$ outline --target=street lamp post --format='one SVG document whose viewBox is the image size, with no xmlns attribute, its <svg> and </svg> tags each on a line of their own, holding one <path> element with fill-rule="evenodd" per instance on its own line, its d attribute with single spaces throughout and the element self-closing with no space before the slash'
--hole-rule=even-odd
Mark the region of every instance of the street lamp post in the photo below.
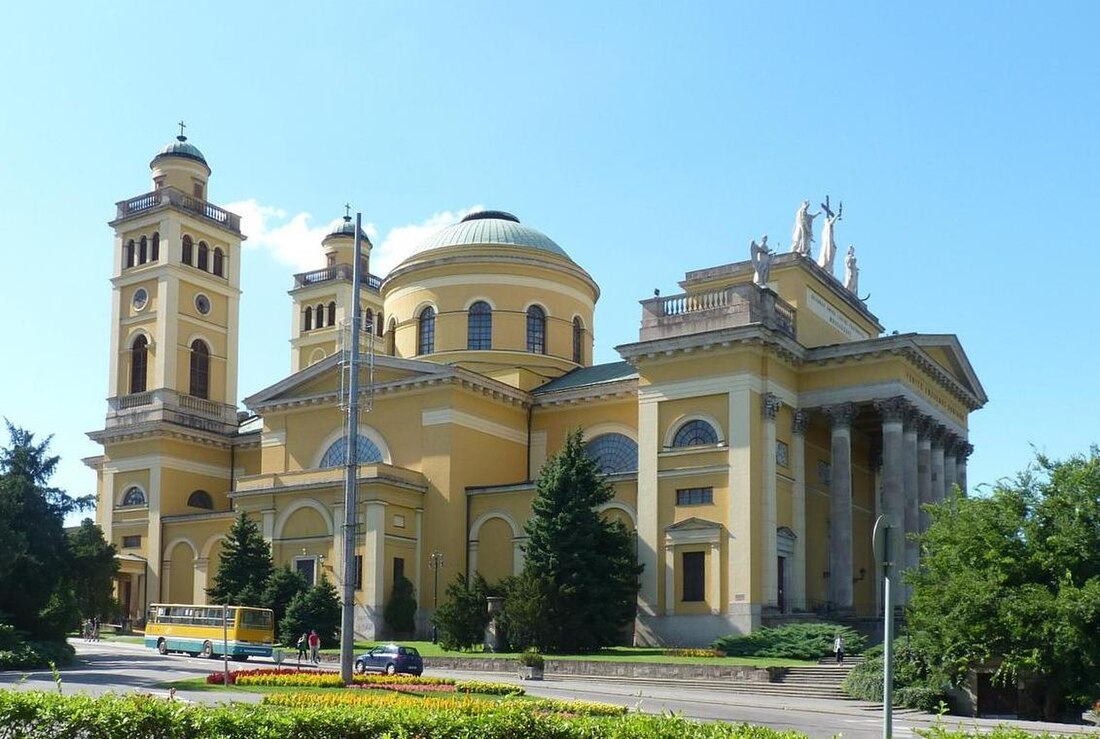
<svg viewBox="0 0 1100 739">
<path fill-rule="evenodd" d="M 444 559 L 442 552 L 435 550 L 430 554 L 429 563 L 429 567 L 433 572 L 433 621 L 432 642 L 437 643 L 437 627 L 435 623 L 435 614 L 438 604 L 438 587 L 439 571 L 443 566 Z"/>
</svg>

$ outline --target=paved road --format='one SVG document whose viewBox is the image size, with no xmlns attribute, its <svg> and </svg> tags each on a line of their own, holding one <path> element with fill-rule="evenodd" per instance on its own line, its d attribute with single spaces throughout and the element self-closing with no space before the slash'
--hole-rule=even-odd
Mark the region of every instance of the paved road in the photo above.
<svg viewBox="0 0 1100 739">
<path fill-rule="evenodd" d="M 734 694 L 679 685 L 639 686 L 612 679 L 550 680 L 523 683 L 530 695 L 574 699 L 592 700 L 625 705 L 651 714 L 669 710 L 694 719 L 733 721 L 798 731 L 816 739 L 842 734 L 855 739 L 875 739 L 882 736 L 881 709 L 861 702 L 792 698 L 766 695 Z M 62 689 L 66 692 L 106 693 L 139 691 L 165 695 L 164 682 L 201 676 L 222 668 L 221 661 L 174 655 L 164 657 L 141 646 L 115 642 L 76 643 L 80 663 L 62 671 Z M 21 689 L 57 690 L 50 671 L 24 675 L 0 672 L 0 685 Z M 936 720 L 935 716 L 905 710 L 895 715 L 894 736 L 904 739 L 915 736 L 914 728 L 927 728 Z M 180 692 L 178 698 L 197 702 L 258 701 L 262 695 L 230 690 L 223 692 Z M 1069 733 L 1096 732 L 1085 727 L 1029 722 L 1010 722 L 1031 732 Z M 432 675 L 520 683 L 514 675 L 501 673 L 432 671 Z M 1000 722 L 980 719 L 946 719 L 946 723 L 969 729 L 988 730 Z M 252 660 L 245 664 L 270 664 L 269 660 Z M 230 662 L 231 669 L 240 669 L 245 665 Z"/>
</svg>

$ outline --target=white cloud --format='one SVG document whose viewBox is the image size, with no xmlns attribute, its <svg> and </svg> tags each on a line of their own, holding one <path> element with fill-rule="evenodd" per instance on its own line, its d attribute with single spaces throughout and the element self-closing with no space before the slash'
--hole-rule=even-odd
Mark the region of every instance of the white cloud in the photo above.
<svg viewBox="0 0 1100 739">
<path fill-rule="evenodd" d="M 248 237 L 244 248 L 269 250 L 276 260 L 297 270 L 306 271 L 321 268 L 324 264 L 321 241 L 341 220 L 337 218 L 324 225 L 310 226 L 312 216 L 307 212 L 300 212 L 288 218 L 286 211 L 278 207 L 262 205 L 253 199 L 226 204 L 226 209 L 241 216 L 241 230 Z M 419 222 L 391 228 L 379 243 L 377 226 L 370 222 L 362 227 L 375 246 L 371 255 L 370 272 L 383 277 L 395 266 L 411 254 L 421 242 L 442 228 L 458 221 L 468 213 L 485 209 L 480 204 L 465 209 L 438 212 Z"/>
<path fill-rule="evenodd" d="M 437 212 L 421 222 L 399 226 L 390 229 L 382 242 L 372 250 L 370 269 L 372 273 L 383 276 L 413 252 L 417 246 L 427 238 L 441 229 L 459 221 L 468 213 L 485 209 L 483 205 L 475 205 L 468 208 L 455 211 Z"/>
</svg>

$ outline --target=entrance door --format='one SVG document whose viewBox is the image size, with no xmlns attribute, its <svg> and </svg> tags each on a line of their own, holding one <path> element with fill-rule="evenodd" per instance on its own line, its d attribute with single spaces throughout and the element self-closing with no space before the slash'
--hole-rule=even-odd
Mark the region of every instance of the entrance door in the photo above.
<svg viewBox="0 0 1100 739">
<path fill-rule="evenodd" d="M 786 590 L 786 564 L 785 566 L 786 557 L 780 555 L 777 559 L 777 603 L 778 609 L 781 613 L 785 613 L 787 609 L 785 590 Z"/>
</svg>

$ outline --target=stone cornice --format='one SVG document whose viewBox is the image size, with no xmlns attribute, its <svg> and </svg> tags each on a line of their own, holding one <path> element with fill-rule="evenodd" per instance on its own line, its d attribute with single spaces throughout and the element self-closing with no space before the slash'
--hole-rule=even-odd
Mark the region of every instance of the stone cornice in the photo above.
<svg viewBox="0 0 1100 739">
<path fill-rule="evenodd" d="M 759 324 L 684 335 L 663 339 L 619 345 L 615 348 L 624 359 L 636 365 L 638 359 L 655 359 L 665 356 L 731 347 L 735 345 L 759 346 L 771 351 L 793 365 L 801 364 L 807 350 L 788 336 Z"/>
<path fill-rule="evenodd" d="M 169 438 L 226 449 L 234 445 L 234 437 L 201 430 L 161 420 L 154 421 L 88 432 L 87 436 L 94 441 L 103 445 L 154 438 Z"/>
</svg>

